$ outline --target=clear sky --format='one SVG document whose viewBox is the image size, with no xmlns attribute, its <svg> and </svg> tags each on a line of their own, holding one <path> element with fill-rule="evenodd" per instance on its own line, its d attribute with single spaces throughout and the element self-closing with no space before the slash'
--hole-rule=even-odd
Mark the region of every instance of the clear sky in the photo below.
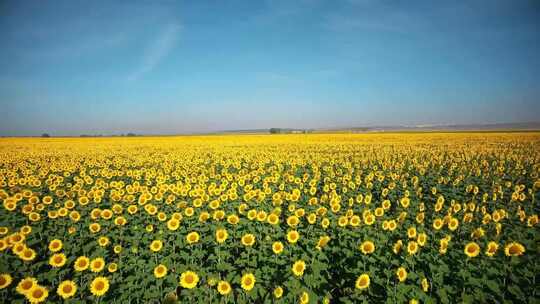
<svg viewBox="0 0 540 304">
<path fill-rule="evenodd" d="M 18 1 L 0 1 L 0 135 L 34 135 L 46 132 L 57 135 L 140 133 L 149 134 L 278 127 L 316 128 L 378 125 L 457 124 L 538 121 L 540 117 L 540 1 L 500 0 L 470 1 L 388 1 L 382 0 L 274 1 Z"/>
</svg>

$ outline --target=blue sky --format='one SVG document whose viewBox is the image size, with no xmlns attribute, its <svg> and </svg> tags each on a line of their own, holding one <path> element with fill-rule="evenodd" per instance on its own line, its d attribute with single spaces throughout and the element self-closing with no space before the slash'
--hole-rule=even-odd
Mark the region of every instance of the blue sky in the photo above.
<svg viewBox="0 0 540 304">
<path fill-rule="evenodd" d="M 33 135 L 48 132 L 54 135 L 141 133 L 146 134 L 167 134 L 221 130 L 279 127 L 315 128 L 378 125 L 456 124 L 537 121 L 540 114 L 540 1 L 387 1 L 383 0 L 307 1 L 0 1 L 0 107 L 3 113 L 0 122 L 0 135 Z"/>
</svg>

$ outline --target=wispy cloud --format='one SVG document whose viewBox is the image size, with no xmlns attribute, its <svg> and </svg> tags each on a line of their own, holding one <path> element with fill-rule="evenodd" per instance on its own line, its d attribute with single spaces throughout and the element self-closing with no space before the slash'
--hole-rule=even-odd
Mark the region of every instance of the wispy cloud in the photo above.
<svg viewBox="0 0 540 304">
<path fill-rule="evenodd" d="M 162 29 L 157 37 L 147 48 L 144 52 L 141 62 L 137 69 L 128 76 L 128 81 L 135 81 L 154 69 L 175 47 L 180 35 L 182 28 L 182 26 L 176 23 L 172 23 Z"/>
</svg>

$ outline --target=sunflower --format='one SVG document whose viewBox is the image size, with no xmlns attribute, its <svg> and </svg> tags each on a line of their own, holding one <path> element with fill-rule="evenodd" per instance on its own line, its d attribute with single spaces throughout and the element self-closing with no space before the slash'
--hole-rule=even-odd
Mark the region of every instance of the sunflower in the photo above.
<svg viewBox="0 0 540 304">
<path fill-rule="evenodd" d="M 304 273 L 306 266 L 305 262 L 301 260 L 299 260 L 295 262 L 292 267 L 292 272 L 297 276 L 302 276 Z"/>
<path fill-rule="evenodd" d="M 279 219 L 278 215 L 271 213 L 273 214 L 270 214 L 267 218 L 268 223 L 272 225 L 275 225 L 279 223 Z"/>
<path fill-rule="evenodd" d="M 370 284 L 370 278 L 368 274 L 361 274 L 357 279 L 355 285 L 356 288 L 362 290 L 368 288 Z"/>
<path fill-rule="evenodd" d="M 278 299 L 282 297 L 283 293 L 283 288 L 279 286 L 275 288 L 273 292 L 275 298 Z"/>
<path fill-rule="evenodd" d="M 496 242 L 492 241 L 488 243 L 487 248 L 485 252 L 486 255 L 491 257 L 494 256 L 497 251 L 499 247 L 499 246 Z"/>
<path fill-rule="evenodd" d="M 309 294 L 305 291 L 304 290 L 300 296 L 300 302 L 301 304 L 305 304 L 309 303 Z"/>
<path fill-rule="evenodd" d="M 417 238 L 417 241 L 418 245 L 423 246 L 424 246 L 427 240 L 427 234 L 425 233 L 420 233 Z"/>
<path fill-rule="evenodd" d="M 407 245 L 407 251 L 409 255 L 413 255 L 417 253 L 418 251 L 418 243 L 417 243 L 414 241 L 409 241 Z"/>
<path fill-rule="evenodd" d="M 160 264 L 154 268 L 153 272 L 155 277 L 158 278 L 162 278 L 166 275 L 168 271 L 166 266 L 161 264 Z"/>
<path fill-rule="evenodd" d="M 27 261 L 31 261 L 35 259 L 36 255 L 36 251 L 30 248 L 25 248 L 21 253 L 19 256 L 22 260 Z"/>
<path fill-rule="evenodd" d="M 396 276 L 397 275 L 399 281 L 402 282 L 406 280 L 407 276 L 407 272 L 405 268 L 400 266 L 396 272 Z"/>
<path fill-rule="evenodd" d="M 186 271 L 181 274 L 180 281 L 180 285 L 184 288 L 191 289 L 196 287 L 199 281 L 199 279 L 198 275 L 194 272 L 190 271 Z"/>
<path fill-rule="evenodd" d="M 277 241 L 272 244 L 272 249 L 275 254 L 279 254 L 283 251 L 284 247 L 282 243 L 278 241 Z"/>
<path fill-rule="evenodd" d="M 328 235 L 320 237 L 316 246 L 317 251 L 318 250 L 322 250 L 322 248 L 326 246 L 331 239 Z"/>
<path fill-rule="evenodd" d="M 113 262 L 114 263 L 110 263 L 107 268 L 108 272 L 113 273 L 117 271 L 118 269 L 118 264 Z"/>
<path fill-rule="evenodd" d="M 103 258 L 99 257 L 94 259 L 90 262 L 90 269 L 91 271 L 96 273 L 101 271 L 104 269 L 105 265 L 105 261 Z"/>
<path fill-rule="evenodd" d="M 172 231 L 176 231 L 179 227 L 180 221 L 174 218 L 172 218 L 168 221 L 167 222 L 167 228 Z"/>
<path fill-rule="evenodd" d="M 417 234 L 417 231 L 415 227 L 410 227 L 409 229 L 408 227 L 407 234 L 409 239 L 415 238 Z"/>
<path fill-rule="evenodd" d="M 89 225 L 89 229 L 92 233 L 96 233 L 100 231 L 101 229 L 101 227 L 99 223 L 93 223 Z"/>
<path fill-rule="evenodd" d="M 289 243 L 294 244 L 298 241 L 300 236 L 298 232 L 296 230 L 292 230 L 287 233 L 287 239 Z"/>
<path fill-rule="evenodd" d="M 371 241 L 364 241 L 359 247 L 359 248 L 364 255 L 373 253 L 375 250 L 375 244 Z"/>
<path fill-rule="evenodd" d="M 90 285 L 90 290 L 93 295 L 97 297 L 102 296 L 108 291 L 109 287 L 109 280 L 105 277 L 97 277 L 92 280 L 92 281 Z"/>
<path fill-rule="evenodd" d="M 393 251 L 395 254 L 399 254 L 399 252 L 400 252 L 403 245 L 403 244 L 402 240 L 398 240 L 393 246 Z"/>
<path fill-rule="evenodd" d="M 150 250 L 154 252 L 158 252 L 162 249 L 163 245 L 163 242 L 160 240 L 155 240 L 151 242 L 150 246 Z"/>
<path fill-rule="evenodd" d="M 54 239 L 49 243 L 48 248 L 51 252 L 57 252 L 61 250 L 63 246 L 63 244 L 61 240 L 57 239 Z"/>
<path fill-rule="evenodd" d="M 3 289 L 4 289 L 9 286 L 12 282 L 12 278 L 10 274 L 5 273 L 0 275 L 0 290 Z"/>
<path fill-rule="evenodd" d="M 188 243 L 189 244 L 197 243 L 199 241 L 200 237 L 199 233 L 197 232 L 191 232 L 187 234 L 186 239 L 186 240 Z"/>
<path fill-rule="evenodd" d="M 86 270 L 89 266 L 90 262 L 89 258 L 85 256 L 79 256 L 75 261 L 74 266 L 75 270 L 79 272 L 82 271 Z"/>
<path fill-rule="evenodd" d="M 26 292 L 25 296 L 31 304 L 38 303 L 40 303 L 45 301 L 45 300 L 48 296 L 48 290 L 44 287 L 37 285 L 27 293 Z"/>
<path fill-rule="evenodd" d="M 113 248 L 114 253 L 119 254 L 120 254 L 122 250 L 122 246 L 120 245 L 115 245 Z"/>
<path fill-rule="evenodd" d="M 226 229 L 218 229 L 215 234 L 216 240 L 219 243 L 223 243 L 228 237 L 228 233 Z"/>
<path fill-rule="evenodd" d="M 56 253 L 51 256 L 49 260 L 49 263 L 52 267 L 57 268 L 61 267 L 65 264 L 67 259 L 65 255 L 62 253 Z"/>
<path fill-rule="evenodd" d="M 479 252 L 480 254 L 480 249 L 479 245 L 474 242 L 470 242 L 465 246 L 464 251 L 464 253 L 470 258 L 478 256 Z"/>
<path fill-rule="evenodd" d="M 63 299 L 67 299 L 75 295 L 75 294 L 77 290 L 77 286 L 75 282 L 68 280 L 67 280 L 60 283 L 57 289 L 57 294 L 63 298 Z"/>
<path fill-rule="evenodd" d="M 508 256 L 519 256 L 521 255 L 526 251 L 524 246 L 522 244 L 515 242 L 511 242 L 511 243 L 506 245 L 505 248 L 505 255 Z"/>
<path fill-rule="evenodd" d="M 429 287 L 429 283 L 427 279 L 425 278 L 424 277 L 421 281 L 422 290 L 425 292 L 428 292 Z"/>
<path fill-rule="evenodd" d="M 231 291 L 231 287 L 229 283 L 225 281 L 219 281 L 217 287 L 218 292 L 222 295 L 226 295 L 230 293 Z"/>
<path fill-rule="evenodd" d="M 101 236 L 98 240 L 98 242 L 99 246 L 104 247 L 105 247 L 110 243 L 109 238 L 105 236 Z"/>
<path fill-rule="evenodd" d="M 456 230 L 458 228 L 459 224 L 459 223 L 458 219 L 454 218 L 451 218 L 448 223 L 448 228 L 452 231 Z"/>
<path fill-rule="evenodd" d="M 241 286 L 244 290 L 249 291 L 254 287 L 256 280 L 255 276 L 251 273 L 247 273 L 243 275 L 241 279 Z"/>
<path fill-rule="evenodd" d="M 241 239 L 241 243 L 245 246 L 253 246 L 253 245 L 255 242 L 255 236 L 252 234 L 244 234 Z"/>
<path fill-rule="evenodd" d="M 35 278 L 31 277 L 26 277 L 19 282 L 16 288 L 16 291 L 20 294 L 25 295 L 36 287 L 38 286 L 38 282 Z"/>
</svg>

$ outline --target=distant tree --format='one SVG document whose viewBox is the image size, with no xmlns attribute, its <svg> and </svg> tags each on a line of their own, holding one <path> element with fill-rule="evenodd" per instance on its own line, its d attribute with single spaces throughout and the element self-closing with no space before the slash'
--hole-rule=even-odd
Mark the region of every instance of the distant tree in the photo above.
<svg viewBox="0 0 540 304">
<path fill-rule="evenodd" d="M 136 134 L 134 133 L 127 133 L 127 135 L 125 136 L 132 137 L 136 136 Z"/>
<path fill-rule="evenodd" d="M 48 138 L 51 136 L 47 133 L 44 133 L 40 136 L 44 138 Z"/>
<path fill-rule="evenodd" d="M 270 134 L 277 134 L 281 133 L 281 129 L 279 128 L 270 128 L 270 131 L 269 129 Z"/>
</svg>

